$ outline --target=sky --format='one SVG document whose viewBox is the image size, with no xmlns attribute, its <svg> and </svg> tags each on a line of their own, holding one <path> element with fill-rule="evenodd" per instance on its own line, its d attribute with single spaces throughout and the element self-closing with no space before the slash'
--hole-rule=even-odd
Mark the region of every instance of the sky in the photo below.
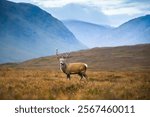
<svg viewBox="0 0 150 117">
<path fill-rule="evenodd" d="M 129 20 L 137 17 L 147 15 L 145 14 L 150 14 L 150 0 L 10 0 L 8 1 L 21 2 L 25 2 L 34 4 L 39 6 L 49 12 L 57 18 L 63 20 L 73 19 L 75 18 L 77 20 L 81 20 L 93 23 L 100 24 L 108 25 L 112 26 L 116 26 L 116 27 Z M 76 6 L 78 5 L 81 7 L 65 7 L 68 6 L 71 4 L 75 4 Z M 72 10 L 74 14 L 74 17 L 71 16 L 73 16 L 72 13 L 68 12 L 68 8 L 71 8 L 69 9 L 70 11 Z M 81 13 L 84 13 L 83 14 L 83 16 L 81 18 Z M 81 11 L 81 12 L 80 14 L 79 11 L 80 9 Z M 105 18 L 100 18 L 100 17 L 104 17 Z M 68 13 L 63 13 L 66 12 Z M 77 15 L 79 14 L 80 16 Z M 86 18 L 83 17 L 85 16 Z M 94 12 L 95 10 L 95 14 Z"/>
</svg>

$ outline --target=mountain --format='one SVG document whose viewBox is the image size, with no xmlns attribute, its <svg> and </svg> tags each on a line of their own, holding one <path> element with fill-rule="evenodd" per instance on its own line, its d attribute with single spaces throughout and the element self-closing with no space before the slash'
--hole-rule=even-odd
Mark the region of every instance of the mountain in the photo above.
<svg viewBox="0 0 150 117">
<path fill-rule="evenodd" d="M 116 40 L 117 38 L 118 42 L 122 42 L 122 44 L 137 44 L 146 43 L 150 43 L 150 15 L 146 15 L 146 16 L 139 17 L 131 20 L 123 24 L 118 27 L 112 32 L 112 36 L 113 36 L 112 38 Z"/>
<path fill-rule="evenodd" d="M 107 41 L 106 43 L 102 45 L 101 42 L 104 41 L 106 41 L 101 39 L 105 37 L 105 33 L 107 36 L 107 33 L 111 31 L 114 28 L 112 28 L 108 26 L 104 26 L 90 23 L 77 20 L 66 20 L 64 21 L 63 22 L 76 37 L 78 39 L 83 43 L 89 47 L 96 47 L 103 46 L 107 45 Z"/>
<path fill-rule="evenodd" d="M 59 7 L 47 8 L 46 10 L 52 14 L 52 15 L 61 20 L 71 20 L 71 19 L 83 21 L 88 22 L 100 24 L 109 24 L 109 20 L 108 16 L 107 16 L 102 12 L 93 6 L 89 5 L 86 5 L 74 3 L 70 3 L 70 4 L 65 5 L 61 7 Z"/>
<path fill-rule="evenodd" d="M 61 20 L 77 20 L 81 21 L 88 22 L 101 25 L 109 25 L 113 27 L 117 27 L 125 22 L 126 22 L 137 17 L 141 16 L 141 14 L 139 14 L 129 15 L 125 13 L 121 14 L 115 14 L 111 15 L 111 12 L 109 12 L 110 9 L 107 10 L 102 8 L 103 7 L 98 7 L 98 5 L 92 5 L 92 1 L 91 3 L 86 2 L 88 3 L 84 4 L 75 2 L 74 3 L 70 3 L 60 7 L 60 6 L 58 7 L 54 5 L 53 7 L 49 8 L 43 8 L 57 18 Z M 141 13 L 144 15 L 147 13 L 145 12 Z M 116 10 L 120 10 L 122 8 L 119 8 Z"/>
<path fill-rule="evenodd" d="M 62 22 L 55 18 L 50 14 L 38 7 L 31 4 L 23 3 L 18 3 L 10 2 L 5 0 L 1 0 L 0 3 L 0 63 L 7 62 L 16 62 L 37 57 L 51 55 L 55 53 L 55 49 L 57 48 L 63 52 L 66 51 L 78 50 L 86 48 L 87 47 L 82 44 L 77 40 L 73 34 L 66 28 Z"/>
<path fill-rule="evenodd" d="M 111 71 L 118 70 L 116 71 L 123 70 L 131 71 L 134 70 L 149 70 L 150 68 L 150 51 L 149 53 L 150 48 L 150 44 L 141 44 L 139 45 L 129 46 L 113 47 L 95 48 L 84 50 L 73 52 L 70 53 L 70 58 L 66 61 L 71 62 L 84 62 L 88 64 L 88 70 L 95 70 L 93 71 L 101 70 Z M 36 59 L 29 60 L 21 63 L 15 64 L 6 64 L 0 65 L 0 67 L 8 67 L 27 68 L 44 69 L 59 70 L 59 64 L 57 59 L 56 56 L 49 56 L 45 57 L 41 57 Z"/>
<path fill-rule="evenodd" d="M 109 27 L 107 26 L 97 25 L 90 23 L 79 21 L 69 20 L 71 21 L 64 21 L 64 23 L 73 33 L 81 42 L 85 42 L 86 45 L 90 47 L 101 47 L 112 46 L 131 45 L 147 43 L 150 43 L 150 15 L 146 15 L 146 16 L 139 17 L 131 20 L 123 24 L 116 28 Z"/>
</svg>

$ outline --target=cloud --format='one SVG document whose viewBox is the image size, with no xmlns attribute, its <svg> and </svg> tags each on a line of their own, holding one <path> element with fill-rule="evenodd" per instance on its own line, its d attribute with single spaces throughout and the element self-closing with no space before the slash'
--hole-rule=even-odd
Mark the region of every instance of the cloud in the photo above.
<svg viewBox="0 0 150 117">
<path fill-rule="evenodd" d="M 102 12 L 107 15 L 118 15 L 125 14 L 129 15 L 140 14 L 145 13 L 143 14 L 150 13 L 150 1 L 148 0 L 12 0 L 10 1 L 21 2 L 26 2 L 35 4 L 40 6 L 44 8 L 51 8 L 58 7 L 62 7 L 68 4 L 72 3 L 86 5 L 95 7 L 98 11 Z"/>
<path fill-rule="evenodd" d="M 150 12 L 150 1 L 144 0 L 143 1 L 142 3 L 140 0 L 131 0 L 133 1 L 129 0 L 108 0 L 102 3 L 102 0 L 101 2 L 97 2 L 95 5 L 95 7 L 100 8 L 101 8 L 101 11 L 106 15 L 124 15 L 122 14 L 130 15 L 145 14 L 149 14 Z"/>
</svg>

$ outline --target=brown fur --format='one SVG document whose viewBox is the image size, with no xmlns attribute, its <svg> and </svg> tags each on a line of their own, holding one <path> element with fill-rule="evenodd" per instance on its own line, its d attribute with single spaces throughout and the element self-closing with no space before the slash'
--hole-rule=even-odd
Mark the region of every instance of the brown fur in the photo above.
<svg viewBox="0 0 150 117">
<path fill-rule="evenodd" d="M 86 63 L 69 63 L 67 67 L 67 70 L 70 71 L 70 74 L 78 73 L 83 72 L 85 73 L 87 68 L 85 64 Z"/>
<path fill-rule="evenodd" d="M 62 65 L 60 62 L 60 69 L 66 74 L 68 79 L 70 79 L 70 75 L 73 74 L 78 74 L 81 78 L 81 80 L 84 76 L 87 80 L 86 69 L 87 71 L 87 65 L 84 63 L 70 63 L 68 64 L 64 62 Z"/>
<path fill-rule="evenodd" d="M 66 56 L 59 56 L 58 53 L 58 49 L 56 49 L 57 60 L 58 58 L 60 65 L 61 72 L 62 71 L 67 75 L 67 79 L 70 79 L 70 75 L 73 74 L 78 74 L 81 78 L 82 80 L 83 77 L 87 79 L 86 71 L 87 69 L 87 64 L 83 63 L 71 63 L 67 64 L 66 60 L 69 56 L 69 54 L 66 54 Z"/>
</svg>

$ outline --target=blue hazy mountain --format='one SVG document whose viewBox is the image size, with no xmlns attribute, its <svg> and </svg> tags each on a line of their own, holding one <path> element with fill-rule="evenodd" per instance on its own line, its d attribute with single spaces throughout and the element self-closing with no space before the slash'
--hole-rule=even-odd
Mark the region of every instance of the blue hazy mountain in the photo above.
<svg viewBox="0 0 150 117">
<path fill-rule="evenodd" d="M 72 20 L 70 19 L 83 21 L 90 22 L 100 24 L 109 24 L 109 20 L 107 16 L 103 13 L 99 11 L 101 10 L 97 10 L 95 7 L 87 5 L 73 3 L 69 3 L 71 4 L 68 4 L 64 6 L 60 7 L 49 8 L 46 10 L 52 14 L 52 15 L 61 20 Z"/>
<path fill-rule="evenodd" d="M 64 21 L 64 23 L 74 34 L 79 40 L 85 44 L 90 47 L 102 47 L 126 45 L 133 45 L 137 44 L 150 43 L 150 15 L 146 15 L 146 16 L 139 17 L 131 20 L 123 24 L 116 28 L 108 27 L 110 26 L 105 26 L 97 25 L 85 22 L 72 20 L 68 21 Z"/>
<path fill-rule="evenodd" d="M 98 7 L 87 2 L 86 4 L 74 3 L 67 4 L 63 6 L 59 7 L 44 8 L 46 10 L 52 14 L 52 15 L 60 20 L 77 20 L 81 21 L 88 22 L 101 25 L 109 25 L 115 27 L 116 27 L 124 23 L 125 22 L 130 21 L 128 20 L 133 19 L 139 16 L 141 16 L 141 14 L 132 15 L 124 14 L 117 14 L 109 15 L 105 13 L 104 12 L 103 8 Z M 120 9 L 119 7 L 118 10 Z"/>
<path fill-rule="evenodd" d="M 135 44 L 150 43 L 150 15 L 146 15 L 146 16 L 139 17 L 131 20 L 121 25 L 115 29 L 112 33 L 111 37 L 113 40 L 117 40 L 119 45 L 119 43 L 122 45 L 131 45 Z"/>
<path fill-rule="evenodd" d="M 38 7 L 31 4 L 23 3 L 15 3 L 4 0 L 1 0 L 0 3 L 0 63 L 5 62 L 13 62 L 20 61 L 37 57 L 51 55 L 55 53 L 55 49 L 58 48 L 61 52 L 68 51 L 77 50 L 86 48 L 86 46 L 85 46 L 79 42 L 71 32 L 66 28 L 62 22 L 55 18 L 51 15 Z"/>
<path fill-rule="evenodd" d="M 67 20 L 63 21 L 63 22 L 76 37 L 78 39 L 83 43 L 89 47 L 93 47 L 104 46 L 108 43 L 104 40 L 101 39 L 105 37 L 105 33 L 107 35 L 113 28 L 108 26 L 104 26 L 90 23 L 76 20 Z M 101 45 L 101 41 L 105 41 L 106 43 L 105 45 Z"/>
</svg>

